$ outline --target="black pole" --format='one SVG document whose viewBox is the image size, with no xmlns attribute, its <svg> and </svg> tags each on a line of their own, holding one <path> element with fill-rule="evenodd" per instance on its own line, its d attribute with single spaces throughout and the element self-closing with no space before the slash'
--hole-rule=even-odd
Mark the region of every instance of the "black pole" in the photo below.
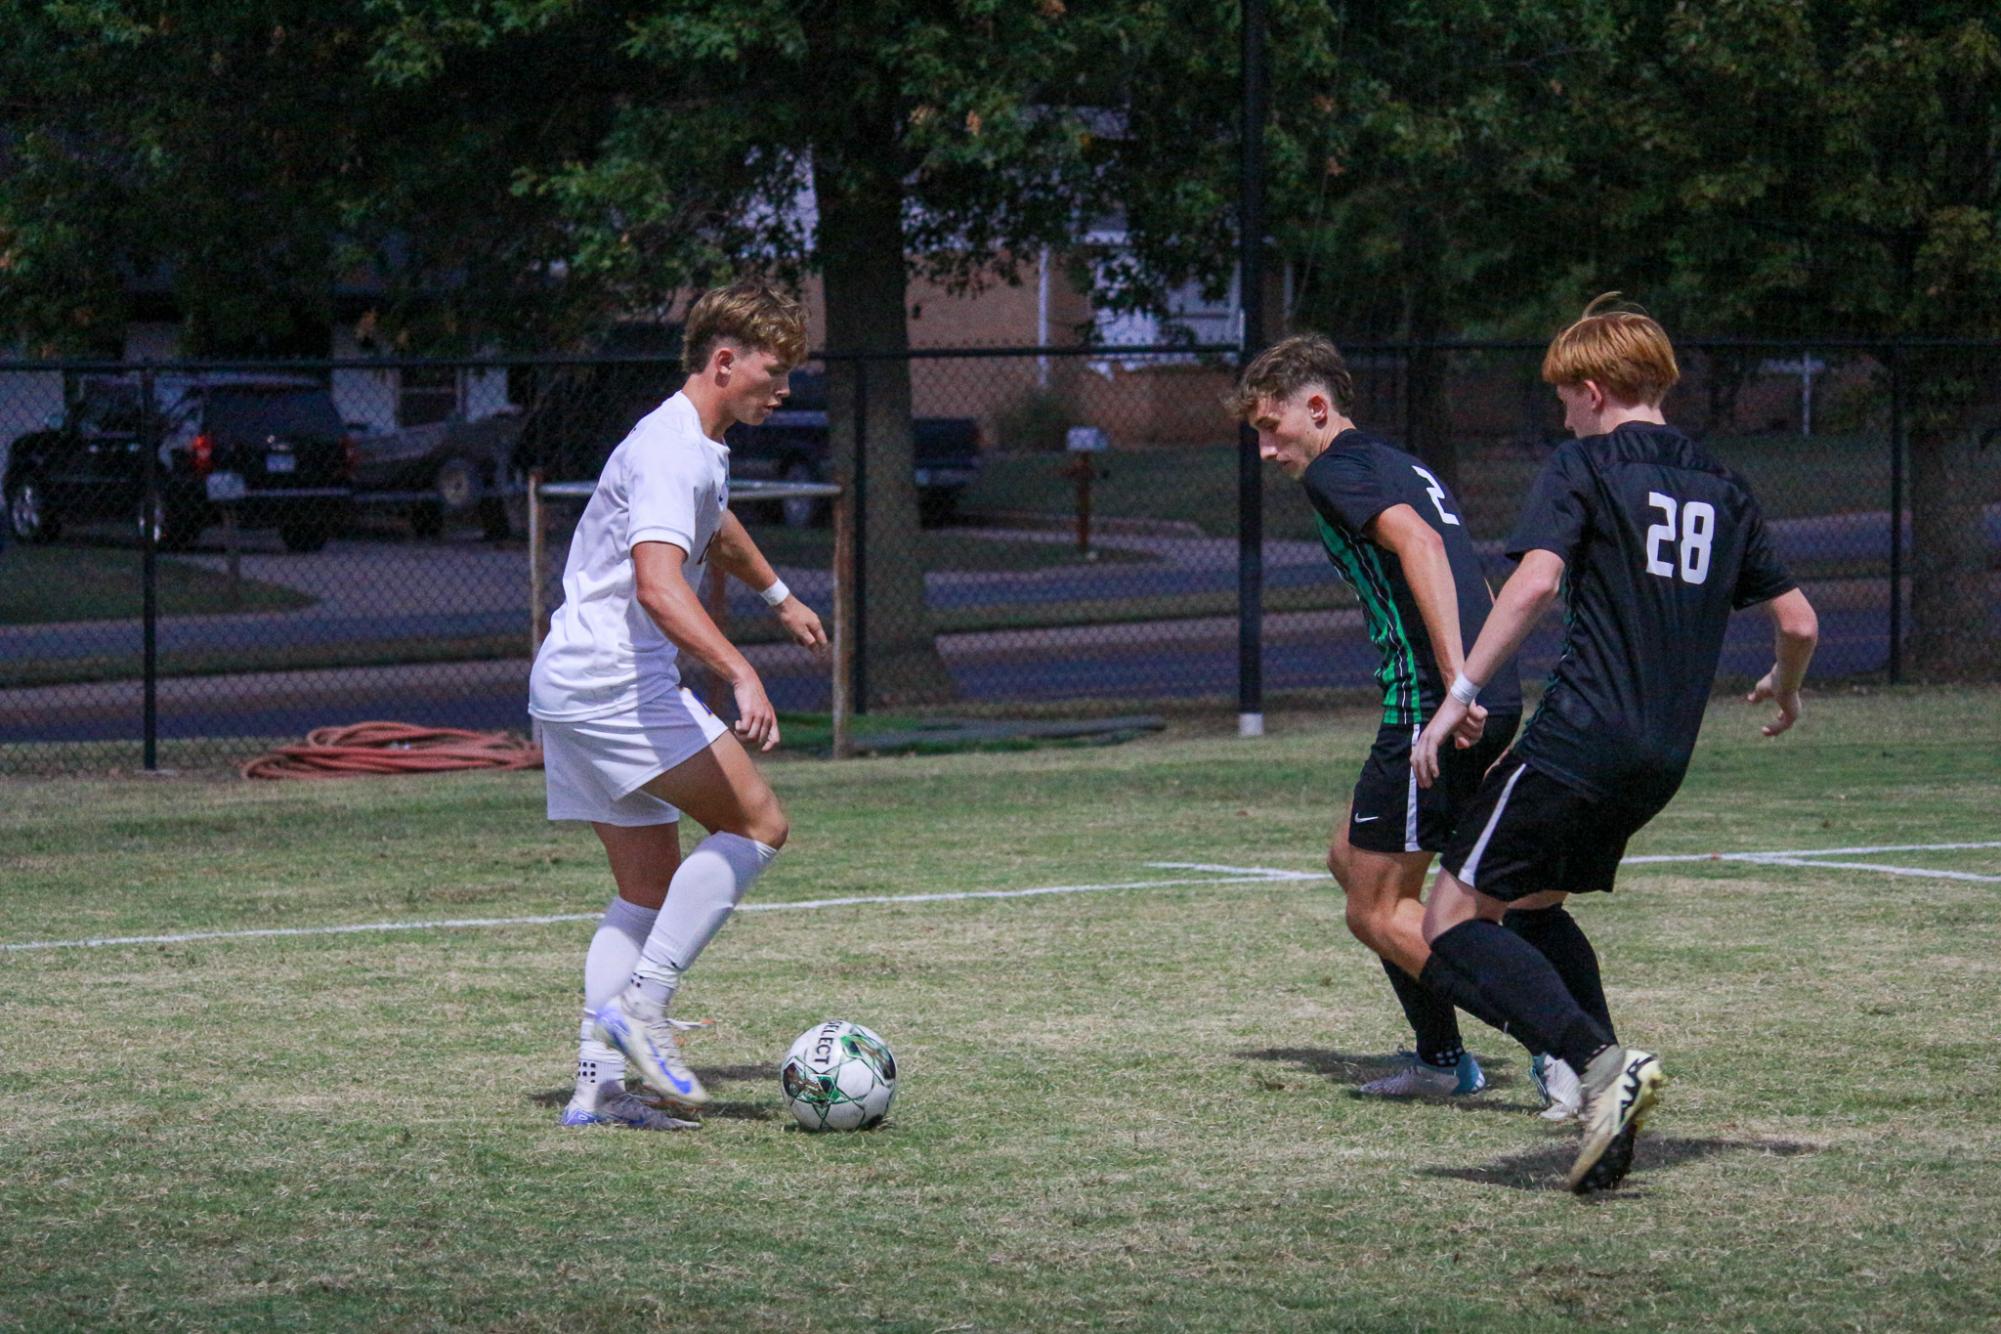
<svg viewBox="0 0 2001 1334">
<path fill-rule="evenodd" d="M 149 366 L 141 369 L 141 414 L 139 434 L 142 470 L 142 487 L 140 532 L 142 563 L 142 741 L 144 770 L 157 771 L 158 718 L 157 713 L 157 626 L 158 616 L 156 534 L 164 513 L 158 474 L 159 430 L 155 408 L 153 372 Z"/>
<path fill-rule="evenodd" d="M 854 407 L 853 418 L 854 448 L 851 484 L 853 493 L 853 570 L 852 574 L 854 647 L 852 656 L 851 707 L 854 714 L 866 714 L 869 707 L 868 683 L 867 548 L 867 361 L 858 358 L 852 362 L 854 378 Z"/>
<path fill-rule="evenodd" d="M 1267 115 L 1264 0 L 1241 0 L 1242 111 L 1239 196 L 1241 341 L 1240 365 L 1248 364 L 1264 340 L 1263 284 L 1264 192 L 1263 136 Z M 1239 735 L 1256 736 L 1263 734 L 1261 638 L 1262 588 L 1262 482 L 1255 434 L 1247 425 L 1241 426 L 1238 475 L 1239 507 Z"/>
<path fill-rule="evenodd" d="M 1890 439 L 1890 519 L 1888 676 L 1892 685 L 1902 681 L 1902 600 L 1904 529 L 1904 389 L 1899 349 L 1893 346 L 1889 351 L 1891 414 Z"/>
</svg>

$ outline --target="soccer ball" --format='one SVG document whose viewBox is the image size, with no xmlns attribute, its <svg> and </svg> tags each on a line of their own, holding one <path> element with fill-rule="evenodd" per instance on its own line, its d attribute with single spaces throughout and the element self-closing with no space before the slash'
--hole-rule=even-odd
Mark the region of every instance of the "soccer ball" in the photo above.
<svg viewBox="0 0 2001 1334">
<path fill-rule="evenodd" d="M 844 1020 L 831 1018 L 807 1030 L 793 1043 L 781 1067 L 780 1080 L 784 1101 L 802 1127 L 809 1131 L 867 1129 L 880 1123 L 888 1113 L 895 1091 L 898 1070 L 888 1044 L 869 1028 Z"/>
</svg>

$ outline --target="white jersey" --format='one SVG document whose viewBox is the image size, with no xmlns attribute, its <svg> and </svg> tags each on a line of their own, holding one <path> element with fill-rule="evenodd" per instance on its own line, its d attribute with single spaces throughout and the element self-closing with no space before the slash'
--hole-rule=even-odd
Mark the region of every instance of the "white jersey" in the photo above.
<svg viewBox="0 0 2001 1334">
<path fill-rule="evenodd" d="M 692 587 L 700 590 L 705 559 L 728 505 L 728 448 L 703 434 L 697 410 L 685 393 L 677 393 L 639 421 L 608 459 L 572 539 L 562 581 L 564 600 L 554 611 L 531 674 L 529 713 L 547 722 L 595 719 L 628 712 L 680 687 L 676 649 L 637 601 L 632 547 L 647 540 L 669 542 L 689 553 L 684 572 Z"/>
</svg>

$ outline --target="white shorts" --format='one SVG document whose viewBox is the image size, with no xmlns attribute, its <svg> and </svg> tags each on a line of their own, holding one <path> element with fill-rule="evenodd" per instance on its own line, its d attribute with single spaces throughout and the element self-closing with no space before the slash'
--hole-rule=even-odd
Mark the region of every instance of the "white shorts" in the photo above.
<svg viewBox="0 0 2001 1334">
<path fill-rule="evenodd" d="M 685 686 L 640 706 L 636 713 L 598 719 L 541 722 L 549 820 L 593 821 L 618 826 L 647 826 L 676 822 L 681 814 L 674 805 L 641 790 L 643 785 L 710 746 L 728 727 Z"/>
</svg>

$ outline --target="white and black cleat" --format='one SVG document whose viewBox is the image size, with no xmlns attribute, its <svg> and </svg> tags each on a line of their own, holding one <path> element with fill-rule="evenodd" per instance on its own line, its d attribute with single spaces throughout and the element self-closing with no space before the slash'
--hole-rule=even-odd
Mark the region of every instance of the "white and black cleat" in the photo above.
<svg viewBox="0 0 2001 1334">
<path fill-rule="evenodd" d="M 1668 1080 L 1660 1062 L 1651 1052 L 1613 1047 L 1600 1054 L 1584 1074 L 1584 1139 L 1567 1179 L 1571 1191 L 1583 1194 L 1615 1188 L 1631 1168 L 1635 1138 Z"/>
</svg>

